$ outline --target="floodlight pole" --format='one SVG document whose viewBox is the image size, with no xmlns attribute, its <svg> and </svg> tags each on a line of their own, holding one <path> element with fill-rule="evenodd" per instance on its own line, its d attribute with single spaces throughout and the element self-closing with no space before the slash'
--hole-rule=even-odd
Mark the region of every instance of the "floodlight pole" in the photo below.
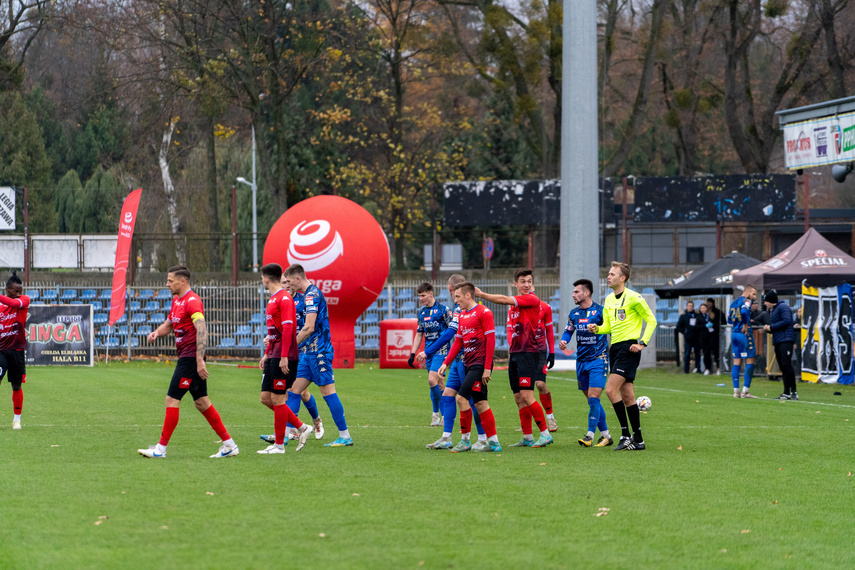
<svg viewBox="0 0 855 570">
<path fill-rule="evenodd" d="M 560 261 L 561 315 L 568 315 L 571 305 L 572 282 L 585 277 L 598 285 L 599 279 L 600 250 L 598 203 L 598 140 L 597 63 L 597 0 L 578 0 L 564 3 L 563 18 L 563 46 L 561 144 L 561 178 L 560 227 L 561 254 Z M 599 290 L 594 293 L 599 298 Z"/>
<path fill-rule="evenodd" d="M 250 186 L 252 193 L 252 221 L 253 243 L 253 272 L 258 272 L 258 238 L 257 215 L 257 191 L 256 168 L 256 142 L 254 124 L 252 127 L 252 182 L 248 182 L 242 177 L 237 177 L 237 182 Z"/>
</svg>

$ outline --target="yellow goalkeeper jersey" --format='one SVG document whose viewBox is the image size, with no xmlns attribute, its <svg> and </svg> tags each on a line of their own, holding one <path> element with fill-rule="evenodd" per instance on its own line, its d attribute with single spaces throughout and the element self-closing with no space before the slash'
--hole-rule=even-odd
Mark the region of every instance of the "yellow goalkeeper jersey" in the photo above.
<svg viewBox="0 0 855 570">
<path fill-rule="evenodd" d="M 613 291 L 605 300 L 603 311 L 603 324 L 599 326 L 598 334 L 604 334 L 611 333 L 611 344 L 632 340 L 643 340 L 645 344 L 650 341 L 657 323 L 655 316 L 641 294 L 626 288 L 618 299 Z M 645 321 L 647 325 L 642 338 L 642 325 Z"/>
</svg>

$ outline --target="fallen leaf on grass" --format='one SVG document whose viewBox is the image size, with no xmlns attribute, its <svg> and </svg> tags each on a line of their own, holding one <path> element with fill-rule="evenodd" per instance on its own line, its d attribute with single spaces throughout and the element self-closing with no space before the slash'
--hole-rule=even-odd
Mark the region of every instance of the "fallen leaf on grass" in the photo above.
<svg viewBox="0 0 855 570">
<path fill-rule="evenodd" d="M 727 551 L 726 547 L 725 549 L 720 550 L 719 552 L 724 553 L 728 552 Z"/>
<path fill-rule="evenodd" d="M 125 494 L 126 492 L 125 491 L 121 491 L 121 494 Z"/>
<path fill-rule="evenodd" d="M 361 495 L 358 493 L 353 493 L 352 496 L 358 497 Z"/>
<path fill-rule="evenodd" d="M 776 504 L 779 502 L 776 500 L 774 501 L 772 501 L 771 504 Z"/>
<path fill-rule="evenodd" d="M 742 534 L 746 534 L 751 532 L 750 529 L 746 529 L 741 531 Z"/>
<path fill-rule="evenodd" d="M 419 566 L 423 566 L 424 565 L 424 561 L 420 561 L 419 564 Z"/>
<path fill-rule="evenodd" d="M 680 447 L 679 445 L 677 449 L 680 450 L 681 450 L 683 449 L 681 444 Z"/>
<path fill-rule="evenodd" d="M 215 494 L 212 492 L 206 492 L 206 496 L 207 495 L 213 496 Z"/>
<path fill-rule="evenodd" d="M 102 524 L 104 522 L 101 520 L 97 520 L 99 521 L 95 521 L 94 524 L 95 525 L 97 526 Z"/>
<path fill-rule="evenodd" d="M 52 449 L 53 448 L 59 447 L 59 445 L 51 445 Z"/>
<path fill-rule="evenodd" d="M 696 400 L 696 403 L 699 403 L 699 400 Z"/>
<path fill-rule="evenodd" d="M 109 516 L 105 515 L 103 515 L 98 517 L 99 520 L 105 520 L 109 519 Z"/>
<path fill-rule="evenodd" d="M 162 530 L 168 530 L 168 526 L 164 525 L 159 528 Z"/>
<path fill-rule="evenodd" d="M 783 471 L 783 468 L 779 468 L 779 471 Z"/>
<path fill-rule="evenodd" d="M 852 476 L 852 472 L 848 472 L 848 476 Z"/>
<path fill-rule="evenodd" d="M 820 411 L 816 411 L 816 414 L 822 413 Z"/>
<path fill-rule="evenodd" d="M 547 464 L 545 463 L 540 463 L 541 466 L 545 466 Z"/>
<path fill-rule="evenodd" d="M 608 511 L 602 511 L 595 513 L 594 516 L 601 517 L 599 516 L 604 516 L 608 515 Z"/>
<path fill-rule="evenodd" d="M 326 534 L 324 533 L 319 533 L 318 537 L 319 536 L 321 538 L 325 538 L 326 536 Z"/>
</svg>

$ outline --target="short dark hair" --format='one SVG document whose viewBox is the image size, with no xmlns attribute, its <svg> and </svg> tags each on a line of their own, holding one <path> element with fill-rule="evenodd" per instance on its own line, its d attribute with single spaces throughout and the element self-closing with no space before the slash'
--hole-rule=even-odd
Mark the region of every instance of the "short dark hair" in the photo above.
<svg viewBox="0 0 855 570">
<path fill-rule="evenodd" d="M 533 271 L 531 269 L 523 268 L 519 268 L 514 271 L 514 282 L 516 282 L 522 277 L 529 276 L 533 275 Z"/>
<path fill-rule="evenodd" d="M 279 264 L 275 263 L 270 263 L 262 266 L 261 271 L 262 275 L 272 279 L 281 280 L 282 274 L 282 268 Z"/>
<path fill-rule="evenodd" d="M 574 287 L 579 286 L 586 288 L 592 295 L 594 291 L 592 281 L 587 279 L 579 279 L 573 283 Z"/>
<path fill-rule="evenodd" d="M 22 280 L 18 277 L 17 272 L 16 270 L 13 270 L 11 275 L 7 281 L 6 286 L 10 287 L 15 284 L 22 284 Z"/>
<path fill-rule="evenodd" d="M 284 274 L 289 277 L 295 275 L 305 278 L 306 274 L 304 269 L 301 265 L 297 264 L 291 264 L 284 272 Z"/>
<path fill-rule="evenodd" d="M 172 274 L 179 278 L 183 278 L 189 281 L 191 277 L 191 273 L 187 267 L 182 265 L 177 265 L 169 268 L 167 271 L 168 274 Z"/>
<path fill-rule="evenodd" d="M 468 282 L 463 282 L 458 284 L 454 286 L 455 291 L 458 290 L 462 290 L 463 295 L 467 293 L 474 296 L 475 290 L 475 286 L 473 283 L 466 281 Z"/>
<path fill-rule="evenodd" d="M 423 282 L 417 287 L 416 292 L 418 294 L 430 292 L 432 293 L 433 291 L 433 287 L 431 283 L 427 282 Z"/>
<path fill-rule="evenodd" d="M 448 278 L 448 283 L 453 287 L 461 283 L 466 282 L 466 278 L 462 275 L 458 274 L 453 274 Z"/>
<path fill-rule="evenodd" d="M 714 307 L 715 307 L 715 300 L 711 297 L 707 299 L 706 302 Z"/>
</svg>

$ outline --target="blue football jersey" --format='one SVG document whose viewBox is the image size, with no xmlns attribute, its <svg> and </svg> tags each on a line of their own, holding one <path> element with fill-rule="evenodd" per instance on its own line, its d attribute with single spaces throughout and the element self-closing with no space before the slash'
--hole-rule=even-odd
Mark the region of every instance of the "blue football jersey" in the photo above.
<svg viewBox="0 0 855 570">
<path fill-rule="evenodd" d="M 310 336 L 300 344 L 300 349 L 301 353 L 333 353 L 333 348 L 331 341 L 329 316 L 325 297 L 315 285 L 311 284 L 303 295 L 303 305 L 304 323 L 307 316 L 311 314 L 316 314 L 315 326 L 314 330 Z"/>
<path fill-rule="evenodd" d="M 608 350 L 607 335 L 590 333 L 587 329 L 588 324 L 603 325 L 603 306 L 593 302 L 587 310 L 579 307 L 574 308 L 569 314 L 568 322 L 562 335 L 561 341 L 569 342 L 576 331 L 577 343 L 577 362 L 592 361 L 603 357 Z"/>
<path fill-rule="evenodd" d="M 727 319 L 729 324 L 733 325 L 733 332 L 737 332 L 741 333 L 742 326 L 746 324 L 750 327 L 751 317 L 751 307 L 752 301 L 745 297 L 740 296 L 731 303 Z"/>
<path fill-rule="evenodd" d="M 461 311 L 459 305 L 455 304 L 451 315 L 451 319 L 448 324 L 448 328 L 450 328 L 455 331 L 455 336 L 459 327 L 459 316 Z M 465 351 L 461 350 L 455 358 L 455 362 L 464 362 L 464 352 Z M 454 336 L 447 346 L 450 349 L 451 344 L 454 340 Z"/>
<path fill-rule="evenodd" d="M 417 319 L 418 323 L 417 328 L 417 333 L 424 333 L 425 341 L 426 346 L 436 341 L 447 328 L 452 319 L 452 315 L 448 308 L 436 301 L 432 307 L 422 307 L 419 311 Z M 448 352 L 448 344 L 439 349 L 435 354 L 446 355 Z"/>
<path fill-rule="evenodd" d="M 301 291 L 296 291 L 293 296 L 296 313 L 296 329 L 298 336 L 305 324 L 305 310 L 304 295 Z"/>
</svg>

